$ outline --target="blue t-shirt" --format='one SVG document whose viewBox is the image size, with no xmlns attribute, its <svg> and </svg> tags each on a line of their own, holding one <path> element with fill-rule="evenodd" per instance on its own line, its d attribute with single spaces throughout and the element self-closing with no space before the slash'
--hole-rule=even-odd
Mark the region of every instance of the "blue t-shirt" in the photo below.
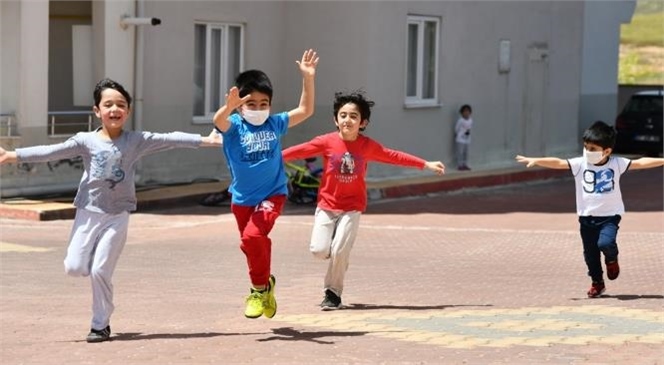
<svg viewBox="0 0 664 365">
<path fill-rule="evenodd" d="M 287 133 L 289 120 L 287 111 L 269 116 L 265 123 L 260 126 L 255 126 L 245 122 L 240 114 L 233 114 L 229 117 L 230 125 L 229 129 L 223 133 L 223 149 L 232 179 L 229 189 L 233 204 L 248 206 L 254 206 L 269 197 L 288 193 L 287 180 L 282 157 L 281 137 Z"/>
</svg>

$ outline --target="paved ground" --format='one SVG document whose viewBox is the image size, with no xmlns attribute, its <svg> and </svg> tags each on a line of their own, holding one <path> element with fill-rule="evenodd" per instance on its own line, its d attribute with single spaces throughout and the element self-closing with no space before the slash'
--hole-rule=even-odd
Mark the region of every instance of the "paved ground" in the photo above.
<svg viewBox="0 0 664 365">
<path fill-rule="evenodd" d="M 631 171 L 622 177 L 627 210 L 619 234 L 622 272 L 618 280 L 607 282 L 607 295 L 598 299 L 586 299 L 588 285 L 574 210 L 573 181 L 566 179 L 413 198 L 373 202 L 362 220 L 362 227 L 352 257 L 343 298 L 346 309 L 334 312 L 322 312 L 317 309 L 326 262 L 314 260 L 306 250 L 312 221 L 312 207 L 289 206 L 274 230 L 273 271 L 276 276 L 279 311 L 275 318 L 251 320 L 243 318 L 243 298 L 249 287 L 244 258 L 237 247 L 238 235 L 228 207 L 209 208 L 192 206 L 132 214 L 129 240 L 115 274 L 116 311 L 111 321 L 115 339 L 108 343 L 88 344 L 82 341 L 89 327 L 91 294 L 88 279 L 66 277 L 61 266 L 72 220 L 38 222 L 0 218 L 0 346 L 1 364 L 220 364 L 224 363 L 339 364 L 663 364 L 664 352 L 664 253 L 663 170 Z"/>
</svg>

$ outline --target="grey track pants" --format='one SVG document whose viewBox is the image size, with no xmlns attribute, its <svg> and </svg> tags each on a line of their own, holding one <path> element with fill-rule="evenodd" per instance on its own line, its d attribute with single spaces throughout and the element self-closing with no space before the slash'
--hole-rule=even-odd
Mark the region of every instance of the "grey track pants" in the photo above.
<svg viewBox="0 0 664 365">
<path fill-rule="evenodd" d="M 112 276 L 118 260 L 126 241 L 127 235 L 129 212 L 114 214 L 98 213 L 77 209 L 66 258 L 64 260 L 65 273 L 74 276 L 90 276 L 92 285 L 92 310 L 93 314 L 91 328 L 99 330 L 109 325 L 111 315 L 114 310 Z"/>
</svg>

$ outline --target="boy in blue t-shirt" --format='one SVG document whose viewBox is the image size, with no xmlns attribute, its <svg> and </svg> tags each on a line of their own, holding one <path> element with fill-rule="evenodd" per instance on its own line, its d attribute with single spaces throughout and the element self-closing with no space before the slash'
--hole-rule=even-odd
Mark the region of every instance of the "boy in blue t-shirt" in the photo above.
<svg viewBox="0 0 664 365">
<path fill-rule="evenodd" d="M 214 115 L 215 128 L 223 135 L 223 149 L 232 178 L 229 190 L 232 198 L 231 209 L 236 219 L 241 237 L 241 249 L 246 256 L 252 287 L 246 301 L 245 317 L 257 318 L 263 315 L 271 319 L 276 313 L 277 305 L 274 293 L 275 279 L 271 272 L 271 240 L 268 236 L 281 212 L 287 196 L 287 180 L 281 152 L 281 137 L 286 134 L 287 129 L 304 121 L 313 114 L 315 97 L 314 82 L 316 67 L 319 59 L 315 51 L 310 49 L 304 52 L 300 61 L 296 61 L 303 78 L 303 85 L 299 106 L 291 111 L 269 115 L 273 91 L 270 80 L 264 72 L 257 70 L 248 70 L 237 76 L 235 84 L 226 95 L 226 102 Z"/>
</svg>

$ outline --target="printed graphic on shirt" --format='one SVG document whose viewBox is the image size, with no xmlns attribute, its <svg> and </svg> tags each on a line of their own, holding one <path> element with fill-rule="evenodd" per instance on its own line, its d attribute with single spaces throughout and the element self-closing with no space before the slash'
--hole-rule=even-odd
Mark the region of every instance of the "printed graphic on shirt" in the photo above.
<svg viewBox="0 0 664 365">
<path fill-rule="evenodd" d="M 92 156 L 91 163 L 91 173 L 92 177 L 105 180 L 105 181 L 109 182 L 109 188 L 112 189 L 119 183 L 123 181 L 125 177 L 125 173 L 121 166 L 122 160 L 122 154 L 114 145 L 111 151 L 103 151 Z"/>
<path fill-rule="evenodd" d="M 277 139 L 277 134 L 273 131 L 261 131 L 256 133 L 252 133 L 248 132 L 241 137 L 241 145 L 243 149 L 241 161 L 246 162 L 253 163 L 268 159 L 273 158 L 275 151 L 271 149 L 271 143 Z"/>
<path fill-rule="evenodd" d="M 358 176 L 356 169 L 356 162 L 354 157 L 348 152 L 343 153 L 345 154 L 339 155 L 335 155 L 331 157 L 330 162 L 334 168 L 334 171 L 336 171 L 335 176 L 338 181 L 344 183 L 349 183 L 356 180 Z"/>
<path fill-rule="evenodd" d="M 589 170 L 585 170 L 583 173 L 583 188 L 586 193 L 597 194 L 607 193 L 614 190 L 614 179 L 615 173 L 613 169 L 605 169 L 597 171 Z"/>
<path fill-rule="evenodd" d="M 355 162 L 353 158 L 349 152 L 346 152 L 342 157 L 341 161 L 340 172 L 342 174 L 354 174 Z"/>
</svg>

